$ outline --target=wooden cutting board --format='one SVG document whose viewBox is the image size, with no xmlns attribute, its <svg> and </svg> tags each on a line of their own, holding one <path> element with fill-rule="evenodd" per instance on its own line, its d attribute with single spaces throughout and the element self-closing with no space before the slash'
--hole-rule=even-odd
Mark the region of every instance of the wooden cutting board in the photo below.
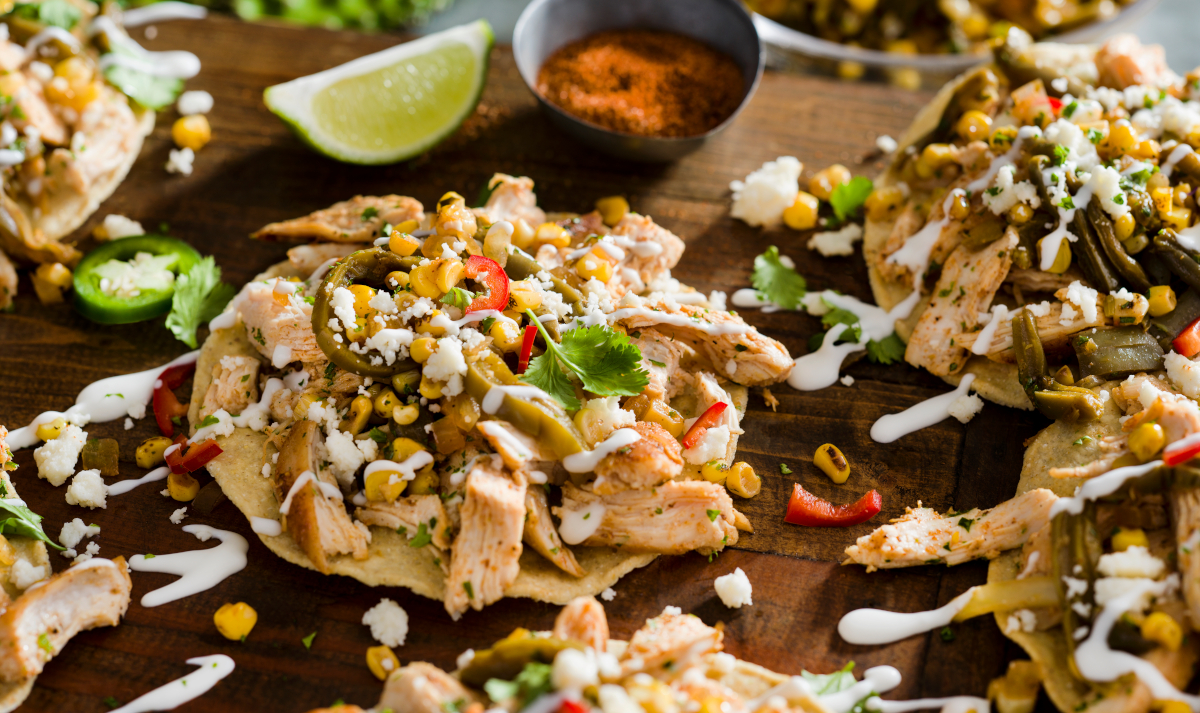
<svg viewBox="0 0 1200 713">
<path fill-rule="evenodd" d="M 327 160 L 306 150 L 262 104 L 262 89 L 393 45 L 396 37 L 254 25 L 216 16 L 205 21 L 162 23 L 150 49 L 188 49 L 201 57 L 204 69 L 188 86 L 213 93 L 213 142 L 199 153 L 190 178 L 165 173 L 173 111 L 164 112 L 127 181 L 79 234 L 83 237 L 107 213 L 121 213 L 188 241 L 221 264 L 227 281 L 239 285 L 285 255 L 286 246 L 253 242 L 246 235 L 267 222 L 294 217 L 357 194 L 404 193 L 431 205 L 448 189 L 474 197 L 494 171 L 532 176 L 543 208 L 584 212 L 600 197 L 617 193 L 682 237 L 689 246 L 675 276 L 703 291 L 749 286 L 753 257 L 774 243 L 793 258 L 813 289 L 832 288 L 870 300 L 866 271 L 859 257 L 824 259 L 804 247 L 805 236 L 785 229 L 763 232 L 729 219 L 729 183 L 779 155 L 795 155 L 810 173 L 838 161 L 867 176 L 882 167 L 873 147 L 878 134 L 900 135 L 928 94 L 768 72 L 751 104 L 732 127 L 697 153 L 669 167 L 627 164 L 596 153 L 552 129 L 522 82 L 507 47 L 494 50 L 489 81 L 478 111 L 457 134 L 427 156 L 393 167 L 354 167 Z M 937 607 L 985 578 L 986 563 L 871 574 L 838 564 L 847 544 L 918 502 L 941 509 L 993 506 L 1014 493 L 1022 458 L 1021 442 L 1042 427 L 1040 416 L 989 405 L 967 426 L 947 421 L 886 446 L 873 443 L 867 433 L 874 420 L 948 389 L 945 383 L 905 365 L 877 366 L 862 361 L 848 369 L 856 382 L 806 394 L 779 385 L 777 413 L 753 393 L 739 452 L 765 479 L 760 496 L 738 503 L 757 530 L 711 562 L 698 555 L 663 558 L 621 580 L 607 609 L 615 635 L 625 637 L 669 604 L 725 625 L 728 651 L 787 673 L 892 664 L 905 675 L 895 698 L 983 693 L 1017 651 L 988 617 L 953 627 L 953 641 L 934 633 L 882 647 L 850 647 L 835 634 L 839 616 L 863 605 L 910 611 Z M 185 520 L 238 531 L 251 540 L 248 568 L 207 592 L 153 609 L 138 605 L 140 596 L 173 580 L 169 575 L 134 573 L 134 602 L 121 626 L 81 634 L 48 665 L 24 710 L 103 711 L 108 695 L 123 703 L 190 671 L 186 658 L 222 652 L 235 658 L 237 671 L 182 711 L 305 711 L 337 701 L 373 706 L 382 685 L 366 669 L 363 652 L 373 643 L 361 615 L 386 595 L 408 609 L 411 628 L 401 661 L 426 660 L 448 668 L 466 647 L 482 648 L 518 626 L 549 629 L 557 608 L 527 600 L 506 600 L 452 624 L 441 605 L 401 590 L 374 590 L 349 579 L 323 576 L 282 562 L 261 545 L 239 512 L 227 502 L 208 515 Z M 84 320 L 68 304 L 43 307 L 24 276 L 14 313 L 0 315 L 0 423 L 17 428 L 45 409 L 64 410 L 83 386 L 97 379 L 162 364 L 187 350 L 159 322 L 106 328 Z M 17 453 L 16 485 L 53 535 L 74 516 L 99 524 L 102 557 L 206 548 L 167 519 L 177 505 L 152 485 L 109 500 L 107 510 L 87 511 L 65 504 L 63 492 L 38 479 L 30 449 Z M 795 482 L 837 503 L 849 503 L 873 487 L 882 493 L 885 511 L 870 523 L 847 529 L 804 529 L 781 522 L 788 497 Z M 804 314 L 746 312 L 747 319 L 800 355 L 820 323 Z M 259 611 L 258 625 L 244 644 L 225 641 L 211 623 L 218 606 L 245 600 Z M 142 474 L 132 462 L 135 445 L 156 432 L 151 417 L 125 432 L 120 423 L 88 426 L 89 435 L 120 440 L 123 478 Z M 754 586 L 754 606 L 730 611 L 715 597 L 711 580 L 736 568 L 744 568 Z M 825 441 L 838 444 L 853 465 L 849 483 L 835 486 L 811 464 L 812 452 Z M 316 631 L 311 650 L 300 641 Z M 68 562 L 52 553 L 56 570 Z"/>
</svg>

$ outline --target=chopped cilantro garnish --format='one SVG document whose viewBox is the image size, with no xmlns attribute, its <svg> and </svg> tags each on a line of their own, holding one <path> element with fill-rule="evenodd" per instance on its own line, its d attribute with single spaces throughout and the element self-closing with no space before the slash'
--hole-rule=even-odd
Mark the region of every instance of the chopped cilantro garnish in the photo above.
<svg viewBox="0 0 1200 713">
<path fill-rule="evenodd" d="M 794 268 L 783 264 L 777 246 L 770 246 L 767 251 L 755 258 L 752 285 L 762 298 L 785 309 L 795 309 L 807 291 L 805 279 L 797 273 Z"/>
<path fill-rule="evenodd" d="M 858 176 L 845 183 L 840 184 L 833 189 L 830 198 L 830 203 L 839 221 L 845 221 L 858 212 L 873 191 L 873 183 L 869 178 Z"/>
</svg>

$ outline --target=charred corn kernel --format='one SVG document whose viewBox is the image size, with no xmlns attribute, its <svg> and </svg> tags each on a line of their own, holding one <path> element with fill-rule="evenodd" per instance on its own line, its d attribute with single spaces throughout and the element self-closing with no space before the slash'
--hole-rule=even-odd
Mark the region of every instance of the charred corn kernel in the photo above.
<svg viewBox="0 0 1200 713">
<path fill-rule="evenodd" d="M 1140 465 L 1141 461 L 1132 453 L 1126 453 L 1116 459 L 1113 463 L 1113 469 L 1124 467 Z"/>
<path fill-rule="evenodd" d="M 938 143 L 930 143 L 922 151 L 919 162 L 925 164 L 934 170 L 942 168 L 954 162 L 955 158 L 955 154 L 954 147 L 948 144 Z"/>
<path fill-rule="evenodd" d="M 1119 552 L 1135 546 L 1144 547 L 1148 547 L 1148 539 L 1144 531 L 1139 528 L 1119 528 L 1113 536 L 1111 542 L 1113 550 Z"/>
<path fill-rule="evenodd" d="M 214 624 L 223 637 L 233 641 L 240 641 L 245 639 L 251 632 L 257 621 L 257 612 L 249 605 L 243 602 L 228 603 L 219 608 L 214 616 Z"/>
<path fill-rule="evenodd" d="M 993 150 L 1007 152 L 1011 147 L 1017 137 L 1018 129 L 1012 126 L 1003 126 L 994 129 L 988 137 L 988 143 Z"/>
<path fill-rule="evenodd" d="M 1191 707 L 1183 701 L 1177 700 L 1161 700 L 1153 702 L 1151 709 L 1157 713 L 1190 713 Z"/>
<path fill-rule="evenodd" d="M 349 287 L 349 291 L 354 295 L 354 305 L 355 313 L 360 316 L 366 315 L 371 309 L 369 305 L 370 300 L 374 297 L 375 292 L 370 286 L 359 284 L 354 284 Z"/>
<path fill-rule="evenodd" d="M 434 339 L 427 337 L 422 337 L 413 341 L 409 349 L 410 357 L 419 364 L 424 364 L 432 355 L 437 350 L 437 345 Z"/>
<path fill-rule="evenodd" d="M 445 327 L 441 325 L 433 325 L 433 319 L 442 314 L 442 311 L 436 309 L 420 321 L 415 329 L 416 333 L 429 335 L 431 337 L 440 337 L 444 335 L 445 331 Z"/>
<path fill-rule="evenodd" d="M 351 401 L 348 417 L 341 423 L 341 430 L 356 435 L 360 433 L 365 427 L 372 412 L 372 402 L 371 398 L 365 395 L 358 395 Z"/>
<path fill-rule="evenodd" d="M 488 334 L 492 337 L 494 346 L 504 353 L 516 352 L 521 348 L 523 341 L 523 334 L 520 328 L 509 322 L 497 320 L 490 328 Z"/>
<path fill-rule="evenodd" d="M 402 404 L 393 391 L 389 388 L 382 390 L 379 395 L 375 397 L 373 405 L 375 414 L 379 417 L 385 419 L 391 417 L 394 409 Z M 352 411 L 359 398 L 366 398 L 361 396 L 356 398 L 352 405 Z"/>
<path fill-rule="evenodd" d="M 570 244 L 570 233 L 564 228 L 554 223 L 547 222 L 539 225 L 533 237 L 533 243 L 547 243 L 559 248 L 566 247 Z"/>
<path fill-rule="evenodd" d="M 145 469 L 153 468 L 163 464 L 165 460 L 164 454 L 166 450 L 172 443 L 171 439 L 161 436 L 148 438 L 135 449 L 135 461 L 138 467 Z"/>
<path fill-rule="evenodd" d="M 1140 160 L 1157 162 L 1161 153 L 1161 146 L 1156 140 L 1148 139 L 1139 142 L 1134 146 L 1126 151 L 1126 155 Z"/>
<path fill-rule="evenodd" d="M 36 273 L 41 279 L 57 287 L 65 289 L 71 286 L 72 282 L 72 273 L 65 265 L 56 262 L 43 264 L 38 267 Z"/>
<path fill-rule="evenodd" d="M 388 274 L 385 279 L 386 286 L 394 291 L 401 290 L 409 284 L 410 278 L 408 273 L 401 271 L 393 271 Z"/>
<path fill-rule="evenodd" d="M 91 81 L 93 77 L 93 70 L 82 57 L 74 56 L 57 63 L 54 68 L 55 76 L 64 78 L 72 87 L 77 87 Z"/>
<path fill-rule="evenodd" d="M 35 272 L 31 277 L 31 280 L 38 298 L 42 304 L 57 304 L 63 302 L 62 288 L 47 281 L 40 278 Z"/>
<path fill-rule="evenodd" d="M 439 262 L 435 261 L 413 268 L 409 276 L 413 292 L 418 296 L 433 299 L 440 297 L 442 293 L 435 282 L 435 273 Z"/>
<path fill-rule="evenodd" d="M 1183 634 L 1181 628 L 1174 618 L 1164 612 L 1158 611 L 1149 614 L 1141 626 L 1142 636 L 1149 640 L 1157 642 L 1171 651 L 1177 651 L 1182 643 Z"/>
<path fill-rule="evenodd" d="M 418 391 L 421 396 L 431 400 L 441 398 L 443 391 L 443 384 L 437 381 L 431 379 L 423 374 Z"/>
<path fill-rule="evenodd" d="M 701 703 L 697 713 L 722 713 L 724 704 L 726 711 L 730 706 L 726 705 L 724 700 L 720 697 L 716 696 L 707 696 Z"/>
<path fill-rule="evenodd" d="M 1173 204 L 1179 206 L 1184 206 L 1190 195 L 1191 195 L 1192 189 L 1190 185 L 1185 183 L 1175 186 L 1173 189 Z"/>
<path fill-rule="evenodd" d="M 300 419 L 305 418 L 309 409 L 312 404 L 317 403 L 323 400 L 322 398 L 310 393 L 306 393 L 301 395 L 293 409 L 293 414 L 296 419 Z"/>
<path fill-rule="evenodd" d="M 1057 274 L 1063 274 L 1070 267 L 1072 259 L 1072 255 L 1068 240 L 1063 239 L 1060 243 L 1057 255 L 1052 265 L 1048 271 Z M 1038 250 L 1038 254 L 1040 255 L 1042 240 L 1039 240 L 1037 244 Z"/>
<path fill-rule="evenodd" d="M 951 217 L 956 220 L 962 220 L 970 215 L 970 203 L 965 193 L 959 192 L 955 192 L 951 201 L 949 213 Z"/>
<path fill-rule="evenodd" d="M 437 270 L 435 277 L 435 284 L 442 293 L 446 293 L 456 286 L 459 280 L 462 276 L 465 268 L 463 263 L 456 259 L 454 260 L 447 260 L 442 263 Z"/>
<path fill-rule="evenodd" d="M 394 228 L 389 238 L 388 244 L 390 251 L 398 255 L 407 257 L 415 254 L 422 244 L 419 241 L 397 228 Z"/>
<path fill-rule="evenodd" d="M 420 227 L 420 222 L 414 219 L 410 219 L 401 222 L 393 226 L 393 236 L 397 232 L 404 234 L 410 234 L 419 229 Z"/>
<path fill-rule="evenodd" d="M 196 496 L 199 489 L 199 484 L 197 480 L 188 473 L 175 473 L 173 472 L 168 475 L 168 490 L 171 497 L 175 500 L 181 502 L 191 502 Z"/>
<path fill-rule="evenodd" d="M 1129 447 L 1133 454 L 1142 462 L 1148 461 L 1166 445 L 1164 429 L 1158 423 L 1148 422 L 1138 425 L 1129 436 Z"/>
<path fill-rule="evenodd" d="M 608 260 L 599 258 L 590 252 L 577 261 L 575 265 L 575 269 L 580 278 L 584 280 L 596 279 L 603 283 L 607 283 L 611 278 L 613 274 L 613 265 Z"/>
<path fill-rule="evenodd" d="M 202 113 L 179 118 L 172 126 L 172 137 L 179 148 L 189 148 L 197 152 L 211 140 L 211 128 L 207 119 Z"/>
<path fill-rule="evenodd" d="M 1173 196 L 1170 187 L 1162 187 L 1148 188 L 1148 192 L 1154 204 L 1157 213 L 1161 216 L 1168 214 L 1172 210 L 1173 204 Z"/>
<path fill-rule="evenodd" d="M 402 437 L 393 440 L 392 445 L 393 454 L 392 459 L 397 462 L 402 462 L 406 460 L 416 453 L 427 450 L 424 446 L 410 438 Z"/>
<path fill-rule="evenodd" d="M 56 439 L 67 426 L 67 421 L 63 417 L 58 417 L 52 421 L 41 424 L 36 429 L 35 434 L 38 438 L 44 441 L 48 441 Z"/>
<path fill-rule="evenodd" d="M 409 485 L 408 492 L 413 495 L 420 495 L 436 493 L 440 481 L 440 477 L 433 470 L 432 464 L 418 472 Z"/>
<path fill-rule="evenodd" d="M 987 691 L 988 698 L 994 702 L 997 713 L 1033 713 L 1041 683 L 1041 669 L 1039 664 L 1028 660 L 1018 660 L 1010 662 L 1006 675 L 990 682 Z"/>
<path fill-rule="evenodd" d="M 392 376 L 391 382 L 393 390 L 398 394 L 414 394 L 419 384 L 421 374 L 419 369 L 412 369 L 407 371 L 401 372 Z"/>
<path fill-rule="evenodd" d="M 834 482 L 838 484 L 844 484 L 850 475 L 850 465 L 839 449 L 831 444 L 824 444 L 817 449 L 814 455 L 814 463 Z"/>
<path fill-rule="evenodd" d="M 728 467 L 722 462 L 714 460 L 704 464 L 701 469 L 701 475 L 705 480 L 715 483 L 724 483 L 728 475 Z"/>
<path fill-rule="evenodd" d="M 512 244 L 517 247 L 523 250 L 528 248 L 532 245 L 536 231 L 522 217 L 514 222 L 514 231 L 512 237 Z"/>
<path fill-rule="evenodd" d="M 1177 298 L 1172 288 L 1168 285 L 1160 285 L 1151 287 L 1148 293 L 1149 297 L 1149 314 L 1154 317 L 1158 317 L 1164 315 L 1173 311 L 1177 304 Z"/>
<path fill-rule="evenodd" d="M 730 492 L 743 498 L 751 498 L 757 495 L 761 489 L 761 479 L 749 464 L 744 462 L 735 462 L 728 470 L 725 482 L 726 487 Z"/>
<path fill-rule="evenodd" d="M 880 221 L 888 220 L 903 204 L 905 199 L 903 191 L 899 187 L 887 186 L 877 188 L 868 196 L 865 202 L 866 215 L 868 219 Z"/>
<path fill-rule="evenodd" d="M 983 140 L 987 138 L 991 129 L 992 121 L 990 116 L 979 110 L 971 110 L 963 113 L 955 125 L 955 132 L 965 141 Z"/>
<path fill-rule="evenodd" d="M 9 541 L 2 535 L 0 535 L 0 564 L 7 566 L 14 564 L 17 558 L 15 550 Z"/>
<path fill-rule="evenodd" d="M 596 200 L 595 207 L 599 213 L 605 225 L 610 226 L 614 226 L 630 212 L 630 205 L 624 196 L 610 196 Z"/>
<path fill-rule="evenodd" d="M 800 191 L 792 205 L 785 209 L 783 216 L 784 221 L 787 226 L 795 230 L 807 230 L 813 228 L 817 225 L 819 204 L 819 199 L 814 195 Z"/>
<path fill-rule="evenodd" d="M 808 183 L 809 193 L 821 200 L 829 200 L 833 191 L 837 186 L 850 181 L 852 176 L 848 168 L 840 164 L 834 164 L 814 174 Z"/>
<path fill-rule="evenodd" d="M 527 309 L 537 309 L 542 304 L 542 296 L 540 291 L 528 280 L 512 281 L 509 286 L 509 297 L 514 310 L 522 312 Z"/>
<path fill-rule="evenodd" d="M 404 480 L 401 472 L 394 470 L 375 470 L 365 477 L 365 495 L 368 500 L 374 502 L 395 502 L 400 496 L 408 485 L 408 481 Z"/>
<path fill-rule="evenodd" d="M 678 713 L 680 707 L 671 688 L 647 674 L 636 675 L 625 685 L 629 696 L 647 713 Z"/>
<path fill-rule="evenodd" d="M 418 404 L 407 404 L 393 408 L 392 417 L 398 425 L 409 425 L 415 422 L 419 416 L 420 410 Z"/>
<path fill-rule="evenodd" d="M 1128 121 L 1121 120 L 1111 125 L 1107 140 L 1103 142 L 1103 147 L 1113 153 L 1120 154 L 1126 153 L 1138 145 L 1139 141 L 1136 132 Z"/>
<path fill-rule="evenodd" d="M 1165 228 L 1170 228 L 1176 231 L 1181 231 L 1186 229 L 1191 225 L 1192 211 L 1184 206 L 1176 206 L 1165 213 L 1159 213 Z"/>
<path fill-rule="evenodd" d="M 1009 221 L 1013 224 L 1018 225 L 1022 225 L 1031 220 L 1034 214 L 1033 210 L 1026 204 L 1022 203 L 1018 203 L 1011 208 L 1008 212 Z"/>
<path fill-rule="evenodd" d="M 1119 241 L 1123 241 L 1127 240 L 1132 236 L 1137 224 L 1132 212 L 1125 214 L 1113 221 L 1115 234 Z"/>
<path fill-rule="evenodd" d="M 381 645 L 368 648 L 366 654 L 366 660 L 369 670 L 380 680 L 386 680 L 392 672 L 399 668 L 399 661 L 391 649 L 386 646 Z"/>
</svg>

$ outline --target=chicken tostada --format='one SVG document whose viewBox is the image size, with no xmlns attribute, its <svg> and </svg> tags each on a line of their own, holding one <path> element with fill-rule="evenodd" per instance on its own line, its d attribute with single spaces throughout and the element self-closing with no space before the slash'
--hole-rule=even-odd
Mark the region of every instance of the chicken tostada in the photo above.
<svg viewBox="0 0 1200 713">
<path fill-rule="evenodd" d="M 1142 47 L 1133 36 L 1117 36 L 1098 48 L 1029 43 L 1016 29 L 997 50 L 995 61 L 953 81 L 919 114 L 867 204 L 864 252 L 876 301 L 897 320 L 897 332 L 907 343 L 905 360 L 955 384 L 967 372 L 978 375 L 973 388 L 996 403 L 1023 408 L 1043 405 L 1018 382 L 1009 318 L 1018 311 L 1032 315 L 1051 363 L 1071 365 L 1075 378 L 1094 376 L 1105 378 L 1161 368 L 1165 349 L 1190 357 L 1200 349 L 1196 320 L 1200 315 L 1200 228 L 1195 228 L 1195 188 L 1200 185 L 1200 86 L 1197 73 L 1182 79 L 1166 66 L 1161 47 Z M 1072 377 L 1065 372 L 1046 389 L 1070 387 Z"/>
<path fill-rule="evenodd" d="M 761 482 L 748 465 L 733 462 L 748 388 L 784 380 L 793 363 L 785 348 L 725 310 L 720 297 L 700 294 L 669 276 L 684 251 L 682 239 L 626 207 L 583 215 L 548 216 L 537 206 L 531 179 L 496 175 L 485 207 L 470 210 L 458 194 L 447 194 L 430 215 L 412 197 L 359 197 L 302 218 L 265 226 L 257 239 L 308 241 L 241 291 L 217 321 L 200 354 L 189 415 L 194 442 L 215 436 L 223 452 L 207 468 L 225 492 L 255 524 L 267 546 L 288 561 L 376 585 L 404 586 L 443 602 L 454 618 L 509 594 L 564 604 L 579 594 L 596 594 L 658 554 L 720 551 L 751 527 L 729 495 L 753 496 Z"/>
</svg>

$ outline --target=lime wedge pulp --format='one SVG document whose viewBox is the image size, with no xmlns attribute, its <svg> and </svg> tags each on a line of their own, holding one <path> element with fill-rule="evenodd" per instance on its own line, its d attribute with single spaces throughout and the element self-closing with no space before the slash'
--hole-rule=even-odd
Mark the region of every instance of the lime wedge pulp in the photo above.
<svg viewBox="0 0 1200 713">
<path fill-rule="evenodd" d="M 494 39 L 490 25 L 482 19 L 353 60 L 337 67 L 265 89 L 265 104 L 314 149 L 336 160 L 359 164 L 384 164 L 398 162 L 422 154 L 452 133 L 474 110 L 486 81 L 489 54 Z"/>
</svg>

